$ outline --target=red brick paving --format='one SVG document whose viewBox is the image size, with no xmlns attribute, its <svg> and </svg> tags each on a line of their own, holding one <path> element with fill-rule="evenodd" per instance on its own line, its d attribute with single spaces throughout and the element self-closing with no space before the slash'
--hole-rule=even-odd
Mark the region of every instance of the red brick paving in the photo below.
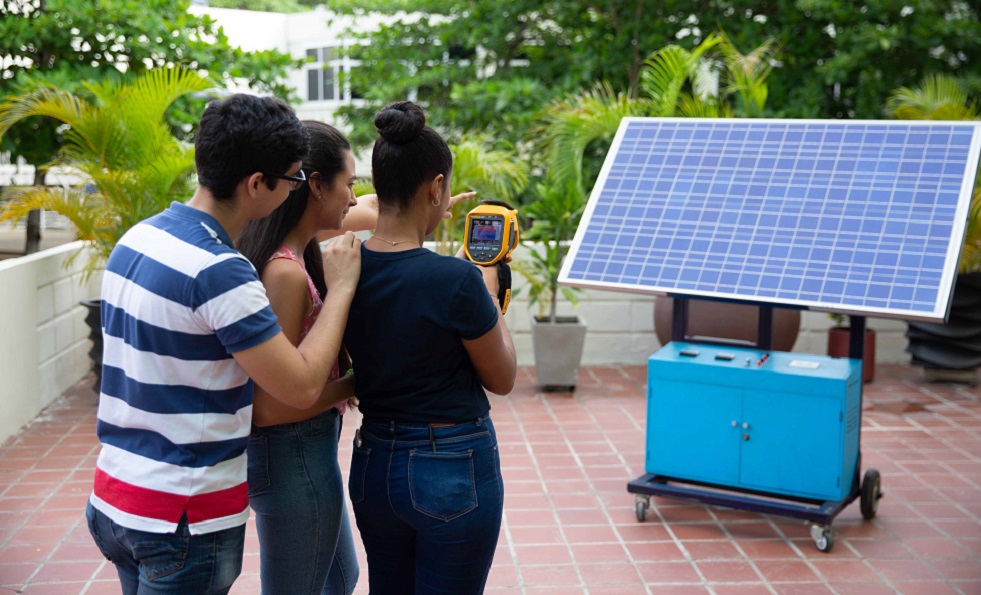
<svg viewBox="0 0 981 595">
<path fill-rule="evenodd" d="M 830 553 L 817 552 L 804 524 L 784 518 L 654 498 L 646 523 L 636 521 L 633 495 L 626 493 L 626 482 L 644 473 L 645 370 L 643 366 L 584 367 L 575 393 L 539 393 L 531 369 L 522 368 L 516 390 L 508 397 L 492 397 L 495 423 L 498 430 L 507 491 L 504 527 L 487 593 L 621 595 L 648 593 L 775 594 L 981 593 L 981 390 L 967 386 L 925 383 L 921 370 L 901 365 L 879 365 L 875 382 L 865 386 L 862 443 L 864 466 L 881 470 L 885 496 L 873 521 L 862 520 L 856 502 L 835 519 L 836 545 Z M 96 397 L 88 380 L 73 388 L 0 448 L 0 591 L 61 595 L 119 593 L 113 571 L 90 542 L 82 515 L 98 446 L 94 436 Z M 254 526 L 249 522 L 243 573 L 232 590 L 237 594 L 258 593 L 258 562 Z M 340 458 L 345 469 L 350 455 L 349 440 L 358 420 L 355 412 L 345 425 Z M 367 572 L 356 592 L 367 593 Z"/>
</svg>

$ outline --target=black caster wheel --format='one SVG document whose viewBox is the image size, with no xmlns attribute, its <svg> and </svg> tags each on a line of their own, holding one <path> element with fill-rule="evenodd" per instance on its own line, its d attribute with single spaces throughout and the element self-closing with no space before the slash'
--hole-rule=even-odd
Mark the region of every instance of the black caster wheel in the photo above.
<svg viewBox="0 0 981 595">
<path fill-rule="evenodd" d="M 876 516 L 879 499 L 882 497 L 880 473 L 875 469 L 868 469 L 864 475 L 860 490 L 860 507 L 862 516 L 867 520 L 871 520 Z"/>
<path fill-rule="evenodd" d="M 647 511 L 649 507 L 649 499 L 640 497 L 637 497 L 635 504 L 635 509 L 637 520 L 641 522 L 645 521 Z"/>
</svg>

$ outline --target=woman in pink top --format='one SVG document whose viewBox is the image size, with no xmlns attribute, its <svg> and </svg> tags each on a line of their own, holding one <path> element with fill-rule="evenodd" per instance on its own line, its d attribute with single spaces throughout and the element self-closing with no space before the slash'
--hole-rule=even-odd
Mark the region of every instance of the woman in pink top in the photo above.
<svg viewBox="0 0 981 595">
<path fill-rule="evenodd" d="M 343 481 L 336 456 L 345 401 L 353 395 L 353 378 L 342 378 L 342 367 L 337 362 L 318 405 L 303 411 L 287 407 L 256 385 L 253 409 L 253 428 L 248 447 L 248 473 L 250 505 L 255 512 L 260 549 L 260 576 L 263 594 L 351 594 L 360 575 L 344 500 Z M 285 335 L 298 345 L 317 318 L 326 291 L 317 234 L 323 230 L 372 228 L 377 217 L 377 203 L 369 200 L 360 206 L 354 195 L 355 163 L 348 140 L 332 126 L 316 121 L 303 122 L 311 134 L 311 150 L 302 167 L 308 181 L 296 188 L 282 205 L 266 218 L 249 224 L 236 241 L 239 249 L 256 267 Z"/>
</svg>

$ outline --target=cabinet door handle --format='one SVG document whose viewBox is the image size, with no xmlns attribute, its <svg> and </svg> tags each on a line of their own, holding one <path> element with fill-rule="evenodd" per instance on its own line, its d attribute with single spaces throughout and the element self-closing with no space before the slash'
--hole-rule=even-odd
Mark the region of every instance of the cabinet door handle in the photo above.
<svg viewBox="0 0 981 595">
<path fill-rule="evenodd" d="M 744 422 L 742 425 L 742 428 L 745 429 L 749 429 L 749 425 L 748 422 Z"/>
<path fill-rule="evenodd" d="M 747 434 L 743 434 L 742 438 L 744 441 L 748 441 L 750 440 L 750 436 Z"/>
<path fill-rule="evenodd" d="M 734 419 L 731 423 L 732 427 L 736 427 L 738 426 L 738 422 L 735 420 Z"/>
</svg>

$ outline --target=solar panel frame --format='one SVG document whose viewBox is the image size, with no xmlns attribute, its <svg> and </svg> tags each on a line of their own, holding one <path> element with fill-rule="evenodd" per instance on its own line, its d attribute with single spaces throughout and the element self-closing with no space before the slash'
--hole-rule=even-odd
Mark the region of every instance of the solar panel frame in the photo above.
<svg viewBox="0 0 981 595">
<path fill-rule="evenodd" d="M 952 121 L 795 120 L 768 119 L 624 118 L 609 150 L 558 278 L 566 286 L 769 305 L 869 316 L 939 322 L 947 316 L 981 148 L 981 123 Z M 815 261 L 785 254 L 782 261 L 764 254 L 712 252 L 713 244 L 727 245 L 743 250 L 810 250 L 806 258 L 827 257 L 829 266 L 850 254 L 862 260 L 843 275 L 837 264 L 833 275 L 810 279 L 802 271 Z M 822 283 L 823 297 L 842 293 L 842 299 L 798 297 L 816 295 L 799 287 L 796 299 L 791 291 L 755 286 L 755 294 L 712 276 L 741 279 L 774 281 L 775 275 L 764 267 L 769 260 L 795 265 L 790 274 L 777 278 L 776 283 Z M 891 259 L 908 258 L 903 270 L 919 272 L 890 285 L 887 274 L 873 277 L 879 259 Z M 909 202 L 909 216 L 900 235 L 898 223 L 887 218 L 898 197 Z M 796 228 L 786 226 L 795 213 L 764 212 L 763 205 L 800 205 L 819 212 L 797 212 Z M 937 200 L 945 200 L 940 221 L 917 219 L 938 212 L 937 202 L 927 203 L 930 189 L 944 187 Z M 666 268 L 670 263 L 674 282 L 641 273 L 625 277 L 623 272 Z M 855 301 L 862 284 L 846 275 L 868 270 L 865 304 Z M 903 254 L 912 237 L 923 244 L 919 269 L 911 266 L 917 253 Z M 674 225 L 671 237 L 641 229 L 641 222 L 660 227 L 665 221 Z M 929 144 L 931 134 L 950 131 L 949 140 L 968 145 Z M 957 160 L 926 160 L 941 146 Z M 875 251 L 865 236 L 887 240 L 888 250 Z M 826 200 L 832 189 L 837 199 L 843 189 L 833 184 L 850 181 L 841 201 Z M 730 134 L 744 153 L 726 153 Z M 862 217 L 846 217 L 845 208 L 863 206 Z M 869 135 L 865 143 L 844 142 L 860 133 Z M 897 297 L 868 296 L 871 292 L 897 291 Z M 821 228 L 837 216 L 840 223 L 835 230 Z M 649 262 L 654 253 L 665 256 L 663 265 Z M 733 234 L 703 234 L 713 226 Z M 603 273 L 590 272 L 583 267 L 603 264 Z M 785 135 L 776 150 L 772 142 L 779 131 Z M 627 190 L 607 188 L 612 181 L 621 186 L 627 179 Z M 879 160 L 869 161 L 870 149 L 878 149 Z M 917 142 L 895 142 L 901 133 Z M 781 155 L 784 139 L 794 150 Z M 833 158 L 821 149 L 838 146 Z M 732 290 L 705 290 L 712 283 Z M 680 256 L 670 251 L 687 246 L 688 252 Z M 708 279 L 701 289 L 690 278 Z M 805 169 L 787 159 L 807 160 Z M 695 243 L 702 260 L 691 257 Z M 771 187 L 787 196 L 769 196 Z M 668 139 L 657 136 L 667 130 L 674 131 Z M 964 166 L 959 179 L 954 173 L 961 162 Z M 668 142 L 668 148 L 652 146 L 656 142 Z M 946 239 L 941 256 L 939 238 Z M 723 140 L 719 149 L 709 142 Z M 680 131 L 681 143 L 673 142 Z"/>
</svg>

